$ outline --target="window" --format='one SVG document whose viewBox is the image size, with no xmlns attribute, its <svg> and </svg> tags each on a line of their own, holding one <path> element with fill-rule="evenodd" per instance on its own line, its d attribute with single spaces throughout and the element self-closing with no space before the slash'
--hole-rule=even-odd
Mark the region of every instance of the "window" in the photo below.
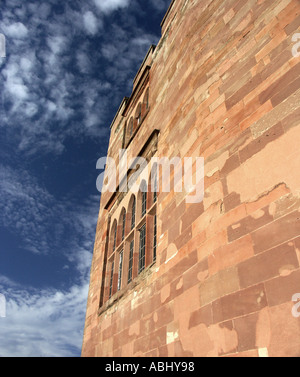
<svg viewBox="0 0 300 377">
<path fill-rule="evenodd" d="M 153 237 L 153 261 L 156 261 L 157 242 L 157 217 L 155 214 L 154 218 L 154 222 Z"/>
<path fill-rule="evenodd" d="M 142 217 L 146 214 L 146 210 L 147 198 L 147 192 L 143 192 L 142 195 Z"/>
<path fill-rule="evenodd" d="M 142 195 L 141 208 L 141 217 L 142 217 L 146 214 L 147 208 L 147 186 L 145 181 L 144 180 L 141 186 Z"/>
<path fill-rule="evenodd" d="M 133 134 L 133 118 L 131 118 L 129 124 L 129 136 L 130 138 Z"/>
<path fill-rule="evenodd" d="M 139 255 L 139 270 L 138 268 L 139 275 L 145 268 L 145 256 L 146 238 L 146 224 L 139 230 L 140 232 L 140 236 Z"/>
<path fill-rule="evenodd" d="M 115 251 L 116 247 L 117 232 L 117 227 L 116 223 L 114 229 L 113 248 L 113 252 Z"/>
<path fill-rule="evenodd" d="M 123 259 L 123 250 L 122 250 L 119 255 L 119 264 L 118 281 L 118 292 L 121 289 L 122 277 Z"/>
<path fill-rule="evenodd" d="M 147 111 L 149 107 L 149 88 L 148 88 L 145 95 L 143 103 L 145 106 Z"/>
<path fill-rule="evenodd" d="M 141 104 L 139 104 L 137 108 L 137 109 L 136 113 L 137 125 L 140 125 L 142 120 Z"/>
<path fill-rule="evenodd" d="M 132 280 L 133 264 L 133 259 L 134 245 L 134 241 L 133 239 L 130 243 L 129 257 L 129 261 L 128 276 L 128 285 Z"/>
<path fill-rule="evenodd" d="M 131 221 L 131 231 L 135 226 L 135 221 L 136 205 L 136 200 L 134 196 L 132 206 Z"/>
<path fill-rule="evenodd" d="M 112 296 L 113 282 L 114 266 L 114 261 L 113 261 L 111 266 L 111 270 L 110 283 L 109 294 L 109 298 L 113 297 Z"/>
<path fill-rule="evenodd" d="M 105 208 L 108 212 L 107 226 L 111 224 L 103 244 L 105 248 L 103 268 L 101 272 L 101 285 L 99 306 L 101 313 L 121 298 L 125 290 L 132 288 L 134 284 L 140 284 L 139 276 L 155 270 L 155 262 L 160 259 L 159 253 L 160 247 L 159 241 L 160 237 L 159 230 L 157 223 L 160 209 L 158 205 L 161 181 L 157 162 L 154 160 L 157 154 L 158 137 L 159 131 L 155 129 L 138 155 L 148 162 L 147 168 L 151 168 L 151 173 L 146 168 L 141 175 L 137 176 L 135 170 L 131 166 L 127 179 L 128 189 L 131 183 L 139 183 L 140 187 L 137 193 L 133 190 L 124 194 L 120 190 L 112 196 Z M 124 128 L 123 143 L 132 141 L 133 133 L 137 132 L 135 116 Z M 142 103 L 142 121 L 146 120 L 145 103 Z M 128 139 L 130 123 L 132 136 Z M 138 157 L 134 162 L 139 162 Z"/>
<path fill-rule="evenodd" d="M 123 210 L 122 225 L 122 241 L 123 241 L 125 237 L 125 233 L 126 217 L 126 212 L 127 211 Z"/>
<path fill-rule="evenodd" d="M 153 191 L 153 203 L 156 203 L 157 201 L 158 182 L 157 175 L 157 165 L 154 165 L 151 176 L 151 188 Z"/>
</svg>

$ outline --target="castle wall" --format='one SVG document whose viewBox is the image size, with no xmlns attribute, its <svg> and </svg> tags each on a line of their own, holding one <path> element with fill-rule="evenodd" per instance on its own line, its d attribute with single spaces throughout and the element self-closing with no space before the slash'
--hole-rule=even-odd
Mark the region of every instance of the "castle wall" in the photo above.
<svg viewBox="0 0 300 377">
<path fill-rule="evenodd" d="M 158 142 L 151 155 L 162 157 L 205 157 L 204 200 L 197 204 L 186 203 L 186 193 L 161 192 L 155 205 L 157 220 L 157 258 L 155 263 L 148 261 L 145 271 L 109 299 L 108 292 L 109 271 L 107 267 L 111 221 L 120 217 L 120 207 L 128 208 L 130 197 L 126 194 L 119 202 L 106 192 L 102 197 L 95 243 L 82 352 L 84 356 L 300 356 L 300 319 L 292 315 L 294 304 L 291 297 L 300 291 L 300 156 L 299 152 L 300 130 L 300 57 L 293 56 L 294 34 L 300 31 L 300 4 L 298 0 L 175 0 L 162 26 L 163 36 L 151 55 L 151 67 L 148 80 L 141 88 L 149 87 L 149 109 L 127 150 L 129 156 L 138 156 L 155 128 L 158 132 Z M 116 158 L 124 144 L 123 125 L 136 105 L 132 97 L 132 106 L 116 119 L 111 131 L 109 155 Z"/>
</svg>

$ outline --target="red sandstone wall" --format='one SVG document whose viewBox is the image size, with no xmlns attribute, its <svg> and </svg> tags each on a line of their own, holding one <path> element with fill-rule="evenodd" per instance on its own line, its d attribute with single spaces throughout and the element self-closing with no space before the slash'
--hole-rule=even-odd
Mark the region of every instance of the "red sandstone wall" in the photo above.
<svg viewBox="0 0 300 377">
<path fill-rule="evenodd" d="M 154 53 L 150 77 L 150 111 L 128 153 L 136 154 L 154 127 L 160 130 L 158 156 L 201 156 L 205 158 L 205 196 L 202 204 L 187 205 L 182 194 L 162 193 L 158 201 L 158 259 L 155 266 L 141 279 L 134 289 L 128 291 L 112 306 L 98 315 L 108 214 L 102 200 L 96 237 L 82 354 L 88 356 L 300 356 L 300 319 L 292 317 L 292 296 L 300 291 L 300 175 L 299 132 L 300 118 L 300 58 L 292 56 L 292 36 L 300 30 L 300 4 L 298 0 L 188 0 L 176 0 L 163 26 L 164 34 Z M 113 127 L 111 139 L 113 154 L 121 147 L 121 138 L 116 136 Z"/>
</svg>

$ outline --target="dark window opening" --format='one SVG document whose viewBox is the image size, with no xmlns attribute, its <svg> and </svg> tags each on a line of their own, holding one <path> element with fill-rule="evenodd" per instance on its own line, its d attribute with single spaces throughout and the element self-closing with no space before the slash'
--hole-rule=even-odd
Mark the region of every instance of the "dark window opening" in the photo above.
<svg viewBox="0 0 300 377">
<path fill-rule="evenodd" d="M 119 257 L 120 258 L 119 260 L 119 264 L 118 281 L 118 292 L 121 289 L 122 277 L 123 260 L 123 251 L 121 251 Z"/>
<path fill-rule="evenodd" d="M 113 253 L 115 251 L 116 247 L 117 232 L 117 226 L 115 226 L 114 230 L 114 234 L 113 249 Z"/>
<path fill-rule="evenodd" d="M 153 177 L 153 203 L 156 203 L 157 201 L 157 194 L 158 188 L 157 175 L 157 171 L 155 170 Z"/>
<path fill-rule="evenodd" d="M 140 124 L 142 120 L 141 104 L 139 104 L 137 110 L 136 118 L 137 120 L 137 125 L 141 125 Z"/>
<path fill-rule="evenodd" d="M 131 225 L 131 231 L 135 226 L 135 221 L 136 205 L 136 201 L 135 197 L 134 197 L 132 205 L 132 210 Z"/>
<path fill-rule="evenodd" d="M 133 118 L 130 119 L 129 128 L 129 136 L 131 137 L 133 134 Z"/>
<path fill-rule="evenodd" d="M 147 89 L 144 99 L 143 103 L 145 104 L 146 108 L 147 111 L 149 107 L 149 89 Z"/>
<path fill-rule="evenodd" d="M 114 260 L 112 263 L 111 270 L 110 283 L 109 298 L 113 297 L 112 296 L 113 281 L 114 267 Z"/>
<path fill-rule="evenodd" d="M 140 236 L 139 255 L 139 270 L 138 268 L 139 275 L 145 268 L 145 255 L 146 237 L 146 223 L 140 230 Z"/>
<path fill-rule="evenodd" d="M 130 243 L 129 260 L 128 278 L 128 282 L 129 284 L 132 280 L 133 263 L 133 259 L 134 245 L 134 241 L 133 239 Z"/>
<path fill-rule="evenodd" d="M 126 212 L 124 209 L 123 213 L 122 226 L 122 241 L 124 240 L 125 236 L 125 232 L 126 216 Z"/>
<path fill-rule="evenodd" d="M 145 181 L 143 181 L 141 188 L 141 193 L 142 197 L 141 204 L 141 217 L 142 217 L 146 214 L 147 208 L 147 185 Z"/>
</svg>

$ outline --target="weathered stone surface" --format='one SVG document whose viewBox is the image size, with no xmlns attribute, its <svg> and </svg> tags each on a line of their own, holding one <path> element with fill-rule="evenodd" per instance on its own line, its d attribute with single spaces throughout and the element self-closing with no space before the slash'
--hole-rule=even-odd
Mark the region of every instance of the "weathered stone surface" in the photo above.
<svg viewBox="0 0 300 377">
<path fill-rule="evenodd" d="M 135 227 L 131 228 L 133 193 L 102 193 L 90 279 L 82 352 L 82 356 L 162 357 L 221 356 L 235 357 L 300 356 L 300 319 L 293 316 L 293 296 L 300 291 L 300 149 L 300 58 L 292 56 L 293 34 L 300 33 L 299 0 L 250 1 L 234 0 L 194 1 L 174 0 L 162 24 L 162 36 L 156 48 L 152 46 L 134 82 L 132 96 L 122 103 L 111 128 L 108 155 L 116 160 L 117 169 L 121 168 L 119 149 L 127 148 L 128 160 L 135 156 L 154 157 L 204 157 L 204 201 L 195 204 L 187 203 L 187 191 L 180 192 L 180 162 L 171 168 L 171 177 L 176 179 L 169 192 L 163 192 L 167 182 L 160 182 L 160 193 L 155 204 L 153 194 L 149 192 L 146 202 L 146 217 L 142 216 L 141 193 L 136 194 L 137 213 Z M 146 222 L 147 228 L 145 243 L 145 271 L 138 272 L 140 232 Z M 118 272 L 121 249 L 124 253 L 123 280 L 118 291 Z M 130 244 L 134 241 L 132 280 L 128 283 Z M 124 240 L 122 238 L 122 208 L 127 212 Z M 156 260 L 153 259 L 154 235 L 154 215 L 156 215 Z M 113 250 L 113 224 L 117 224 L 116 246 Z M 133 117 L 133 135 L 128 135 L 127 125 Z M 115 261 L 110 298 L 110 280 L 113 257 Z M 196 175 L 195 164 L 188 174 L 194 179 Z M 141 117 L 137 117 L 139 103 L 141 107 Z"/>
</svg>

